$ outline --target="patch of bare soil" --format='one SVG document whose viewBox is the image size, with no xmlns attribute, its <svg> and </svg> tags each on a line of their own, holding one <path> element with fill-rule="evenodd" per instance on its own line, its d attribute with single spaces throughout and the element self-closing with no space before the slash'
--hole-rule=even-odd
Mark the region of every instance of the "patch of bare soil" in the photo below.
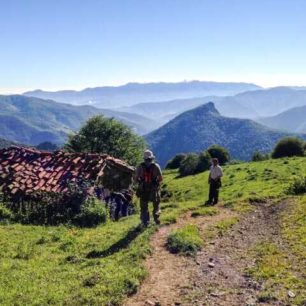
<svg viewBox="0 0 306 306">
<path fill-rule="evenodd" d="M 181 298 L 181 293 L 188 288 L 192 288 L 194 275 L 198 272 L 198 265 L 194 259 L 189 257 L 180 256 L 169 253 L 165 246 L 168 234 L 173 230 L 181 227 L 187 224 L 197 224 L 202 230 L 210 225 L 234 215 L 233 211 L 222 209 L 220 213 L 214 216 L 197 218 L 190 217 L 190 214 L 186 215 L 176 223 L 168 226 L 161 227 L 153 236 L 151 240 L 152 255 L 146 259 L 145 265 L 148 272 L 148 276 L 141 286 L 138 292 L 133 296 L 126 300 L 124 305 L 129 306 L 158 305 L 178 305 Z"/>
<path fill-rule="evenodd" d="M 248 277 L 245 273 L 246 269 L 253 267 L 255 263 L 253 258 L 251 258 L 247 250 L 259 242 L 268 241 L 279 242 L 279 227 L 278 220 L 279 212 L 285 208 L 286 202 L 272 206 L 268 203 L 260 203 L 256 204 L 256 209 L 241 219 L 239 223 L 235 225 L 229 233 L 215 240 L 198 254 L 197 260 L 200 264 L 199 268 L 194 276 L 194 286 L 192 290 L 185 291 L 185 296 L 181 296 L 185 301 L 182 305 L 198 305 L 231 306 L 245 306 L 258 305 L 257 296 L 263 288 L 261 284 Z M 271 301 L 268 303 L 260 303 L 260 305 L 284 305 L 279 301 Z"/>
<path fill-rule="evenodd" d="M 127 299 L 124 305 L 129 306 L 158 305 L 185 305 L 234 306 L 247 306 L 258 305 L 257 296 L 262 289 L 261 284 L 251 279 L 245 274 L 245 270 L 254 266 L 255 262 L 246 251 L 256 244 L 263 241 L 277 241 L 279 236 L 278 215 L 285 208 L 286 202 L 276 205 L 271 205 L 267 203 L 255 203 L 255 210 L 241 217 L 240 221 L 227 233 L 222 237 L 217 237 L 206 244 L 196 258 L 186 257 L 172 254 L 167 251 L 165 247 L 167 236 L 173 229 L 181 227 L 186 224 L 197 224 L 203 233 L 207 227 L 235 215 L 231 210 L 221 209 L 221 213 L 214 216 L 193 218 L 188 215 L 183 218 L 177 223 L 160 229 L 152 238 L 151 242 L 153 253 L 146 261 L 145 265 L 149 274 L 135 295 Z M 259 305 L 284 305 L 278 301 L 273 301 L 268 303 L 262 303 Z"/>
</svg>

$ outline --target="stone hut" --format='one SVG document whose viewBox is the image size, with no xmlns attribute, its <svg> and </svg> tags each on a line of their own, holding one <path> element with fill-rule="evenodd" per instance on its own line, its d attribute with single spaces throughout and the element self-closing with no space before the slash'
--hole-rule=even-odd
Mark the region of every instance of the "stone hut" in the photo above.
<svg viewBox="0 0 306 306">
<path fill-rule="evenodd" d="M 102 186 L 113 191 L 118 191 L 122 189 L 127 189 L 131 186 L 134 169 L 123 161 L 104 154 L 74 153 L 69 153 L 61 151 L 51 152 L 44 152 L 28 148 L 12 146 L 6 149 L 0 150 L 0 189 L 4 196 L 11 199 L 21 199 L 25 197 L 30 197 L 37 192 L 59 193 L 63 194 L 68 192 L 69 184 L 73 183 L 78 184 L 85 181 L 90 182 L 91 186 Z"/>
</svg>

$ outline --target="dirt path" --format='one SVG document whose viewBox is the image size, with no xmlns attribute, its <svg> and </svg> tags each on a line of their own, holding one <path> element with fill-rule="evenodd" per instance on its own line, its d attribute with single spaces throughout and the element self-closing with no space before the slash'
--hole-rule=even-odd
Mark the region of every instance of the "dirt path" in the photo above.
<svg viewBox="0 0 306 306">
<path fill-rule="evenodd" d="M 186 216 L 177 223 L 167 227 L 162 227 L 152 238 L 151 242 L 153 253 L 146 261 L 146 266 L 149 274 L 137 294 L 129 298 L 124 305 L 129 306 L 158 305 L 177 305 L 238 306 L 248 306 L 257 305 L 257 295 L 262 289 L 261 285 L 247 277 L 244 272 L 248 268 L 254 266 L 254 260 L 250 258 L 246 250 L 259 242 L 267 240 L 278 241 L 278 213 L 283 210 L 287 203 L 271 205 L 267 203 L 257 203 L 254 211 L 240 218 L 239 222 L 226 234 L 222 237 L 218 237 L 209 242 L 198 255 L 196 259 L 170 254 L 165 247 L 167 236 L 171 230 L 181 227 L 185 224 L 197 224 L 202 232 L 209 226 L 234 215 L 230 210 L 222 209 L 220 214 L 210 217 L 193 218 Z M 277 301 L 269 304 L 262 303 L 259 305 L 284 305 Z"/>
<path fill-rule="evenodd" d="M 193 305 L 236 306 L 242 305 L 247 306 L 258 305 L 257 296 L 263 288 L 259 283 L 251 279 L 245 274 L 245 270 L 254 266 L 255 262 L 246 251 L 259 242 L 268 241 L 272 241 L 276 242 L 279 238 L 279 231 L 278 218 L 279 212 L 283 210 L 286 203 L 275 205 L 270 205 L 267 203 L 258 203 L 254 211 L 242 218 L 239 223 L 235 225 L 229 233 L 220 238 L 216 239 L 214 244 L 210 244 L 199 253 L 197 260 L 200 264 L 199 268 L 194 276 L 194 288 L 186 293 L 184 305 Z M 260 305 L 282 305 L 279 301 L 275 301 L 268 304 L 260 303 Z"/>
<path fill-rule="evenodd" d="M 203 229 L 219 221 L 234 215 L 233 211 L 222 209 L 220 213 L 214 216 L 198 218 L 194 218 L 190 217 L 190 213 L 182 218 L 176 223 L 171 225 L 160 228 L 158 232 L 153 235 L 151 242 L 152 249 L 153 251 L 151 256 L 147 259 L 145 264 L 146 268 L 149 272 L 148 276 L 137 293 L 126 301 L 124 305 L 129 306 L 158 305 L 173 305 L 180 300 L 181 293 L 187 288 L 191 287 L 191 281 L 198 269 L 198 266 L 194 259 L 182 256 L 175 255 L 168 252 L 165 247 L 167 237 L 170 232 L 187 224 L 196 224 L 202 229 Z"/>
</svg>

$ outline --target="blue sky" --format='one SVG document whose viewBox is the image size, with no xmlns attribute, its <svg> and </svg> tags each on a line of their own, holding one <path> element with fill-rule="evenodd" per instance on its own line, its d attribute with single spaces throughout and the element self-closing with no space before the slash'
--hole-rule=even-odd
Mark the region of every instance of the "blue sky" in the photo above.
<svg viewBox="0 0 306 306">
<path fill-rule="evenodd" d="M 25 90 L 39 88 L 48 90 L 73 89 L 106 85 L 117 85 L 129 82 L 172 81 L 192 80 L 239 81 L 253 82 L 265 86 L 288 85 L 306 85 L 306 0 L 125 0 L 0 0 L 0 92 L 5 93 L 21 92 Z"/>
</svg>

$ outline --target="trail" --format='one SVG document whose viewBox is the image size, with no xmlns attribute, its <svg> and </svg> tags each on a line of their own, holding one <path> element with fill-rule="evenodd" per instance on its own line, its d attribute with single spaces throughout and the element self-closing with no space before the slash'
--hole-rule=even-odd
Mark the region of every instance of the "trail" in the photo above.
<svg viewBox="0 0 306 306">
<path fill-rule="evenodd" d="M 269 203 L 257 203 L 253 211 L 243 216 L 239 216 L 240 220 L 230 231 L 223 236 L 214 238 L 205 245 L 202 251 L 198 253 L 196 259 L 172 254 L 166 250 L 165 245 L 168 234 L 174 229 L 179 228 L 186 224 L 196 224 L 200 229 L 202 233 L 207 227 L 227 218 L 235 216 L 234 212 L 220 207 L 220 214 L 214 216 L 193 218 L 188 215 L 180 219 L 178 223 L 162 228 L 152 237 L 151 244 L 153 251 L 152 255 L 146 259 L 145 265 L 149 274 L 137 293 L 125 301 L 124 306 L 131 306 L 157 305 L 166 306 L 170 305 L 215 306 L 249 306 L 258 305 L 257 296 L 263 288 L 261 284 L 249 278 L 245 273 L 246 269 L 254 266 L 255 262 L 246 251 L 260 241 L 272 241 L 277 242 L 279 235 L 278 216 L 281 211 L 285 209 L 287 202 L 275 205 L 269 205 Z M 278 301 L 272 301 L 268 303 L 260 303 L 260 305 L 285 305 Z"/>
<path fill-rule="evenodd" d="M 190 217 L 190 213 L 179 219 L 177 223 L 167 226 L 161 227 L 153 236 L 151 240 L 152 254 L 145 262 L 146 269 L 150 272 L 148 276 L 141 286 L 138 292 L 133 296 L 126 300 L 124 306 L 133 306 L 154 305 L 158 302 L 162 305 L 174 305 L 175 301 L 179 301 L 182 292 L 191 285 L 191 281 L 198 269 L 197 264 L 193 258 L 175 255 L 168 252 L 165 246 L 168 234 L 173 230 L 181 227 L 187 224 L 195 224 L 199 226 L 201 230 L 219 221 L 235 215 L 231 210 L 221 209 L 220 213 L 214 216 L 196 218 Z"/>
</svg>

